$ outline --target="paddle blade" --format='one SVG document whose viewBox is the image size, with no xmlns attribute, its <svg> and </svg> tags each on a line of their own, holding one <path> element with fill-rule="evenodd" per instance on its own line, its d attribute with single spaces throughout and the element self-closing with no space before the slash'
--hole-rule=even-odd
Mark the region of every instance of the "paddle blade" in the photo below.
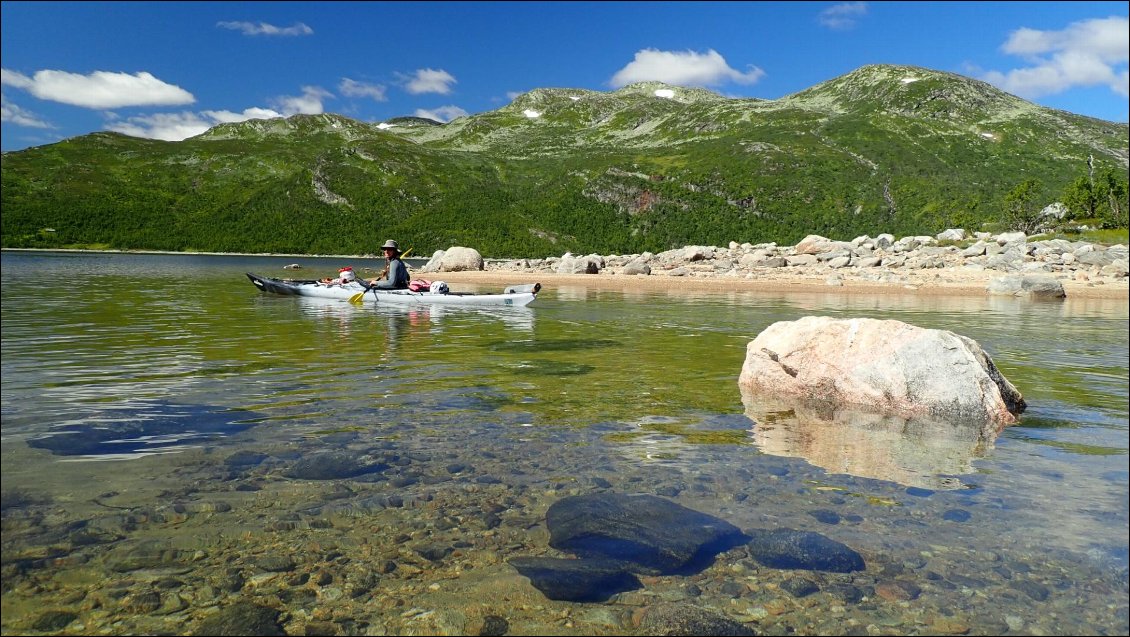
<svg viewBox="0 0 1130 637">
<path fill-rule="evenodd" d="M 349 298 L 349 302 L 353 304 L 360 304 L 365 293 L 364 291 L 356 293 Z"/>
</svg>

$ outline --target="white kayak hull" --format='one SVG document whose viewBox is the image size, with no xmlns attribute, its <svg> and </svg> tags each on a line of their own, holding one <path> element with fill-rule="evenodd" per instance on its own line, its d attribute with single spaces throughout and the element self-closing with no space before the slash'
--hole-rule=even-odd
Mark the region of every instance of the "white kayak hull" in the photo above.
<svg viewBox="0 0 1130 637">
<path fill-rule="evenodd" d="M 525 306 L 535 300 L 541 284 L 526 285 L 497 294 L 415 292 L 407 290 L 383 290 L 368 288 L 357 282 L 329 285 L 314 281 L 298 281 L 268 278 L 247 273 L 248 278 L 262 291 L 285 295 L 332 299 L 348 300 L 363 292 L 360 301 L 365 304 L 426 305 L 479 306 Z"/>
</svg>

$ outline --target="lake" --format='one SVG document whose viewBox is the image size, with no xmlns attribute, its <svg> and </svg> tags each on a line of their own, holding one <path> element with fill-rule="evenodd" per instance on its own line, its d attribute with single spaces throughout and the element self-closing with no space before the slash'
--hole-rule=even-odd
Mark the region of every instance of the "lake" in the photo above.
<svg viewBox="0 0 1130 637">
<path fill-rule="evenodd" d="M 1125 300 L 1075 299 L 1045 304 L 1016 298 L 737 292 L 627 291 L 547 286 L 529 308 L 392 308 L 264 295 L 244 275 L 292 276 L 283 266 L 300 262 L 302 279 L 333 275 L 343 265 L 380 270 L 380 259 L 4 251 L 0 263 L 2 302 L 3 633 L 186 634 L 236 607 L 259 635 L 279 626 L 292 634 L 640 634 L 650 610 L 664 604 L 697 608 L 764 634 L 1127 634 L 1128 621 L 1128 308 Z M 748 412 L 737 385 L 747 344 L 771 323 L 810 315 L 895 319 L 922 327 L 949 330 L 977 341 L 1029 403 L 1020 421 L 991 440 L 932 430 L 835 427 Z M 814 532 L 863 556 L 867 568 L 849 573 L 767 567 L 742 546 L 727 549 L 693 572 L 639 576 L 637 586 L 592 603 L 549 599 L 508 561 L 528 557 L 573 557 L 551 546 L 546 510 L 568 495 L 648 493 L 742 528 Z M 454 283 L 455 291 L 488 291 Z"/>
</svg>

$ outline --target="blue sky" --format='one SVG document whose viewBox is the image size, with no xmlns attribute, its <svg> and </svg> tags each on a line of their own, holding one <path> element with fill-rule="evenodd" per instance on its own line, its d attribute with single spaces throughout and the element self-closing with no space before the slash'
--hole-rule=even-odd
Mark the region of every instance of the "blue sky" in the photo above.
<svg viewBox="0 0 1130 637">
<path fill-rule="evenodd" d="M 154 139 L 180 140 L 223 122 L 326 111 L 373 123 L 412 114 L 442 121 L 501 108 L 521 93 L 537 88 L 574 88 L 609 91 L 635 81 L 656 80 L 684 86 L 701 86 L 727 96 L 777 99 L 874 63 L 914 65 L 978 78 L 1041 105 L 1116 122 L 1128 121 L 1128 4 L 1124 2 L 139 2 L 0 2 L 0 65 L 2 69 L 1 149 L 16 150 L 106 129 Z"/>
</svg>

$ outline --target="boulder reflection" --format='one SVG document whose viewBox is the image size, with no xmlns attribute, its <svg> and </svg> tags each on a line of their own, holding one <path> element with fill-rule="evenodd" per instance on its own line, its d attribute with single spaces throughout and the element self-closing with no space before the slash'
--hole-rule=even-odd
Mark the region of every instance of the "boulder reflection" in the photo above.
<svg viewBox="0 0 1130 637">
<path fill-rule="evenodd" d="M 964 485 L 960 476 L 975 473 L 973 461 L 984 456 L 991 450 L 999 428 L 970 423 L 956 423 L 922 418 L 910 419 L 814 402 L 792 404 L 742 391 L 745 414 L 754 424 L 750 431 L 754 444 L 763 452 L 771 455 L 800 458 L 831 473 L 891 481 L 907 486 L 939 490 L 961 489 Z"/>
</svg>

